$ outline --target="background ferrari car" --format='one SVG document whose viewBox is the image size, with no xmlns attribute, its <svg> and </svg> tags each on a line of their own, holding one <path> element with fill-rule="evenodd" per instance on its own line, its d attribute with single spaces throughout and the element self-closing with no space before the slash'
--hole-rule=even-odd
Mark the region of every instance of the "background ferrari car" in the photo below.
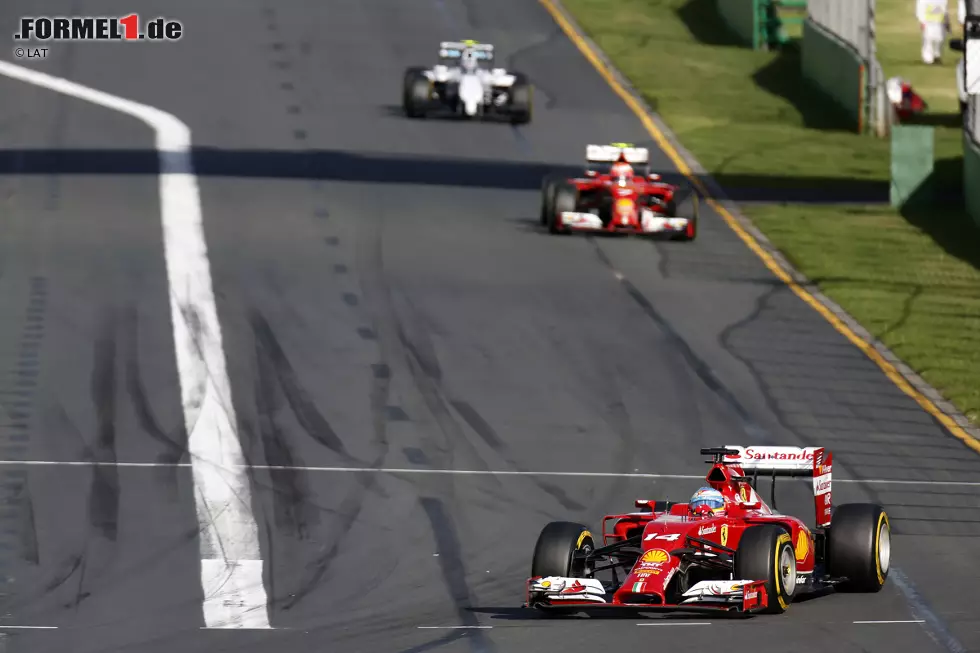
<svg viewBox="0 0 980 653">
<path fill-rule="evenodd" d="M 540 222 L 552 233 L 564 233 L 576 231 L 622 233 L 641 235 L 669 235 L 678 240 L 691 241 L 697 237 L 698 195 L 688 192 L 684 211 L 677 210 L 681 199 L 678 186 L 662 181 L 661 176 L 650 171 L 649 150 L 621 142 L 608 145 L 587 145 L 584 176 L 571 179 L 550 174 L 543 180 Z M 627 181 L 610 173 L 612 167 L 625 163 L 633 168 L 634 176 Z"/>
</svg>

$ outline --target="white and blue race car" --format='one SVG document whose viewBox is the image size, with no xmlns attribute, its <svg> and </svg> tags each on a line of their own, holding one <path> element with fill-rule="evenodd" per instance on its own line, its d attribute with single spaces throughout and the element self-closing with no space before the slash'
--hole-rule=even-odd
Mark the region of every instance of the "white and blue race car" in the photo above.
<svg viewBox="0 0 980 653">
<path fill-rule="evenodd" d="M 494 66 L 494 46 L 468 40 L 456 42 L 447 41 L 440 44 L 439 63 L 431 68 L 412 67 L 406 71 L 403 90 L 403 110 L 408 117 L 424 117 L 435 112 L 445 112 L 467 118 L 502 117 L 514 124 L 525 124 L 531 121 L 533 88 L 525 75 Z"/>
</svg>

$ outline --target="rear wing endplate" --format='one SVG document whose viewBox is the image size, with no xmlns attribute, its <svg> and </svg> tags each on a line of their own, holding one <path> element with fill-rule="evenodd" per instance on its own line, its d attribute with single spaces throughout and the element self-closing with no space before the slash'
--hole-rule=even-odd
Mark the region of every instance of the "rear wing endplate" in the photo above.
<svg viewBox="0 0 980 653">
<path fill-rule="evenodd" d="M 714 462 L 737 467 L 745 474 L 756 476 L 764 475 L 772 477 L 812 477 L 817 526 L 828 526 L 831 520 L 832 502 L 831 482 L 832 478 L 832 453 L 821 447 L 753 446 L 744 447 L 735 445 L 730 445 L 720 448 L 702 449 L 701 454 L 714 456 Z"/>
</svg>

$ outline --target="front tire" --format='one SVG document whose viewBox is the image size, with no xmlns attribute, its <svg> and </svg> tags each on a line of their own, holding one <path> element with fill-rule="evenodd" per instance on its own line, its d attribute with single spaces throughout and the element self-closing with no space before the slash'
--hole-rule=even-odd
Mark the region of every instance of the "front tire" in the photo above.
<svg viewBox="0 0 980 653">
<path fill-rule="evenodd" d="M 688 242 L 694 241 L 697 237 L 698 231 L 699 209 L 699 197 L 693 193 L 691 195 L 690 208 L 685 207 L 680 210 L 672 198 L 671 203 L 673 207 L 673 215 L 679 217 L 687 217 L 688 223 L 683 232 L 676 237 L 677 241 Z M 688 215 L 678 215 L 681 210 Z"/>
<path fill-rule="evenodd" d="M 558 175 L 552 174 L 548 174 L 544 179 L 542 183 L 542 198 L 540 216 L 540 224 L 543 226 L 548 226 L 550 216 L 554 213 L 555 201 L 555 195 L 557 186 L 562 180 Z"/>
<path fill-rule="evenodd" d="M 574 184 L 566 183 L 560 183 L 555 187 L 553 210 L 548 219 L 549 231 L 554 234 L 563 233 L 567 231 L 561 222 L 561 212 L 576 212 L 578 205 L 578 189 Z"/>
<path fill-rule="evenodd" d="M 569 522 L 551 522 L 542 530 L 535 547 L 532 562 L 531 577 L 556 576 L 578 578 L 585 578 L 589 572 L 583 562 L 575 560 L 575 553 L 580 551 L 586 553 L 593 551 L 595 547 L 593 536 L 585 525 Z"/>
<path fill-rule="evenodd" d="M 747 528 L 744 532 L 735 555 L 735 572 L 736 580 L 765 581 L 768 605 L 762 612 L 769 614 L 781 614 L 788 608 L 794 597 L 796 588 L 796 557 L 790 534 L 783 528 L 772 524 Z"/>
<path fill-rule="evenodd" d="M 508 108 L 511 123 L 516 125 L 529 123 L 531 121 L 533 112 L 533 87 L 530 83 L 525 75 L 521 73 L 515 73 L 515 80 L 510 88 Z"/>
<path fill-rule="evenodd" d="M 828 541 L 828 566 L 831 577 L 847 579 L 835 587 L 840 591 L 849 592 L 877 593 L 883 588 L 890 568 L 890 525 L 887 514 L 881 506 L 874 504 L 841 504 L 835 511 L 832 519 Z"/>
</svg>

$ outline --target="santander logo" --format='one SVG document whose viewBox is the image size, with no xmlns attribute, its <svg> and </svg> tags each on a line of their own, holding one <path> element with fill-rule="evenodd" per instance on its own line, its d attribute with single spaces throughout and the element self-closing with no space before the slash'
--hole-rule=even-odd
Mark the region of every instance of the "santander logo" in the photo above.
<svg viewBox="0 0 980 653">
<path fill-rule="evenodd" d="M 812 461 L 814 457 L 814 452 L 802 450 L 790 451 L 774 451 L 770 449 L 749 447 L 740 454 L 739 453 L 727 454 L 725 458 L 736 460 L 740 459 L 758 461 L 774 460 L 775 461 Z"/>
</svg>

